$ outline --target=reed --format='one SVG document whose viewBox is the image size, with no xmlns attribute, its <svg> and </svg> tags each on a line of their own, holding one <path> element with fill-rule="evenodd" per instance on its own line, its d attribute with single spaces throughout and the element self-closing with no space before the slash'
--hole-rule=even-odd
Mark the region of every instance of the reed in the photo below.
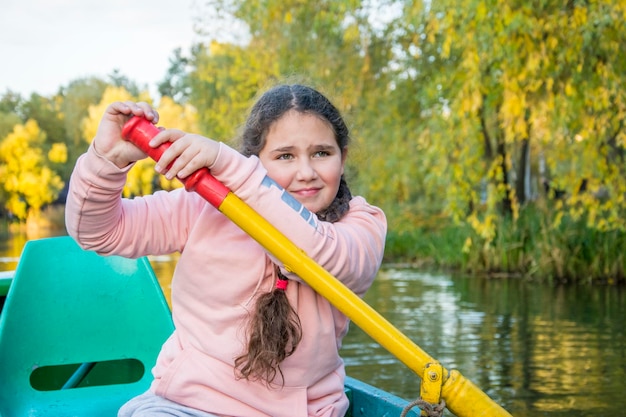
<svg viewBox="0 0 626 417">
<path fill-rule="evenodd" d="M 491 242 L 484 242 L 467 224 L 455 224 L 447 218 L 439 218 L 435 221 L 420 220 L 415 227 L 409 228 L 407 222 L 390 223 L 386 252 L 386 261 L 392 263 L 404 263 L 441 269 L 449 269 L 478 275 L 501 276 L 517 276 L 539 281 L 558 283 L 626 284 L 626 256 L 621 248 L 626 247 L 626 233 L 618 231 L 604 232 L 588 227 L 584 219 L 574 219 L 566 215 L 556 224 L 554 211 L 549 208 L 530 205 L 521 210 L 518 219 L 500 218 L 496 224 L 496 236 Z"/>
</svg>

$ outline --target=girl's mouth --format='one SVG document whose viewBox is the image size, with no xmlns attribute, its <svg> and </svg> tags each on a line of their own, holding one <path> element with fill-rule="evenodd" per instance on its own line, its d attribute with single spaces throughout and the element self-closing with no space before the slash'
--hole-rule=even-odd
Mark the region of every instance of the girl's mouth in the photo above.
<svg viewBox="0 0 626 417">
<path fill-rule="evenodd" d="M 300 196 L 303 197 L 310 197 L 315 195 L 319 192 L 320 188 L 309 188 L 305 189 L 301 189 L 294 192 L 295 194 Z"/>
</svg>

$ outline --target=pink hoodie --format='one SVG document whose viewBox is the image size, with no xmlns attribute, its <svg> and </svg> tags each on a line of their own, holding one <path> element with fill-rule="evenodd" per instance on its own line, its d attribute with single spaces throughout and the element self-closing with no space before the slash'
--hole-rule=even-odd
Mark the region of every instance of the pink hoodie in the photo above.
<svg viewBox="0 0 626 417">
<path fill-rule="evenodd" d="M 295 275 L 282 271 L 292 280 L 286 292 L 302 323 L 303 337 L 294 354 L 281 363 L 285 386 L 279 383 L 269 388 L 263 383 L 234 378 L 234 359 L 246 350 L 245 328 L 257 296 L 272 290 L 276 279 L 273 262 L 278 262 L 256 242 L 197 194 L 180 189 L 131 199 L 119 199 L 129 168 L 121 169 L 98 155 L 91 146 L 89 151 L 79 158 L 72 176 L 66 210 L 66 224 L 69 233 L 86 249 L 133 258 L 148 255 L 181 253 L 172 282 L 172 313 L 176 329 L 163 346 L 153 371 L 152 391 L 173 401 L 218 415 L 257 417 L 343 416 L 349 404 L 343 390 L 345 371 L 338 351 L 348 328 L 348 319 Z M 352 198 L 349 212 L 337 223 L 321 222 L 266 176 L 266 171 L 256 157 L 247 158 L 222 143 L 218 157 L 211 169 L 213 175 L 276 227 L 308 255 L 359 295 L 363 295 L 371 284 L 381 264 L 386 233 L 386 220 L 382 211 L 359 197 Z"/>
</svg>

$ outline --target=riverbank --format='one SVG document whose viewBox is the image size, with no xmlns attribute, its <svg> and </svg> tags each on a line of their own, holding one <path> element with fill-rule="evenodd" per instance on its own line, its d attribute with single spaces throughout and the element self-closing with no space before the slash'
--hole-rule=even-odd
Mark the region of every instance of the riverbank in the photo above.
<svg viewBox="0 0 626 417">
<path fill-rule="evenodd" d="M 454 273 L 466 273 L 476 276 L 495 278 L 518 278 L 555 284 L 570 283 L 604 285 L 626 285 L 626 256 L 621 248 L 626 247 L 626 233 L 617 231 L 603 232 L 588 228 L 584 222 L 563 219 L 559 227 L 551 226 L 544 213 L 526 209 L 515 222 L 503 221 L 496 225 L 496 237 L 488 244 L 467 224 L 456 224 L 444 217 L 416 222 L 410 228 L 406 223 L 390 221 L 384 264 Z M 26 223 L 11 222 L 6 218 L 0 227 L 0 235 L 21 235 L 26 240 L 65 234 L 64 205 L 55 205 L 44 208 L 38 218 L 29 219 Z M 402 217 L 391 213 L 387 217 L 393 220 Z"/>
<path fill-rule="evenodd" d="M 525 209 L 515 221 L 509 219 L 499 220 L 494 224 L 494 237 L 488 241 L 466 223 L 455 224 L 449 218 L 441 217 L 436 221 L 420 222 L 414 227 L 390 223 L 386 249 L 385 263 L 399 263 L 415 267 L 465 273 L 477 276 L 496 277 L 512 277 L 556 284 L 565 283 L 608 285 L 626 285 L 626 255 L 622 249 L 626 246 L 626 233 L 618 230 L 602 231 L 588 227 L 583 219 L 575 220 L 568 217 L 562 217 L 557 225 L 549 212 L 534 209 Z M 393 218 L 392 212 L 387 218 Z"/>
</svg>

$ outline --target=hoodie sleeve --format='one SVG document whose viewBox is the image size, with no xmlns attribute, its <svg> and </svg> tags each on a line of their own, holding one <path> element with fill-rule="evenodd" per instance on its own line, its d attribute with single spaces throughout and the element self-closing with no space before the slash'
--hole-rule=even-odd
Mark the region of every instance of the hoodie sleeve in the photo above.
<svg viewBox="0 0 626 417">
<path fill-rule="evenodd" d="M 161 191 L 147 196 L 128 199 L 121 197 L 127 174 L 131 166 L 121 169 L 98 154 L 92 145 L 86 153 L 79 157 L 71 177 L 65 215 L 67 232 L 85 249 L 93 250 L 101 254 L 114 254 L 134 258 L 147 255 L 169 254 L 183 249 L 193 219 L 206 204 L 199 196 L 180 189 L 169 192 Z"/>
</svg>

